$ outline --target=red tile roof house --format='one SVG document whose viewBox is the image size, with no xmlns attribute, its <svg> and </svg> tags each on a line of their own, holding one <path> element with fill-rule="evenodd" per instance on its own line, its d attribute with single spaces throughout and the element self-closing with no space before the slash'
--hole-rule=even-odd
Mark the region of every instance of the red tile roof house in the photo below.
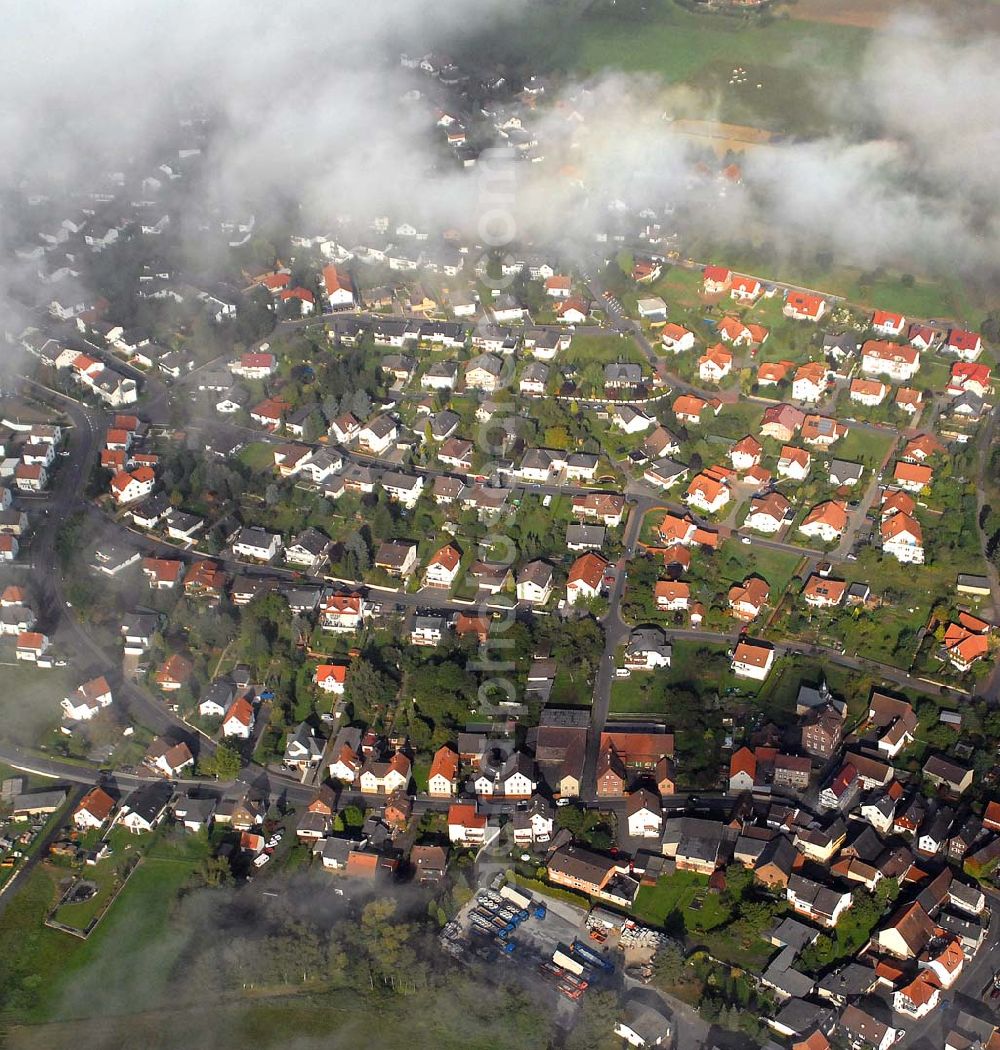
<svg viewBox="0 0 1000 1050">
<path fill-rule="evenodd" d="M 281 292 L 279 296 L 280 301 L 284 304 L 292 302 L 297 303 L 300 316 L 306 316 L 312 314 L 315 310 L 315 298 L 312 292 L 302 287 L 295 287 Z"/>
<path fill-rule="evenodd" d="M 28 464 L 20 461 L 15 469 L 14 476 L 15 486 L 22 491 L 43 491 L 47 485 L 48 475 L 45 467 L 41 464 Z"/>
<path fill-rule="evenodd" d="M 732 273 L 727 268 L 716 266 L 706 266 L 703 270 L 703 290 L 706 295 L 718 295 L 730 290 L 732 286 Z"/>
<path fill-rule="evenodd" d="M 250 413 L 252 419 L 260 425 L 270 430 L 276 430 L 281 427 L 284 417 L 290 407 L 289 403 L 279 398 L 267 398 L 252 409 Z"/>
<path fill-rule="evenodd" d="M 106 822 L 113 812 L 115 805 L 114 799 L 100 787 L 93 787 L 84 797 L 78 805 L 73 815 L 73 822 L 76 827 L 82 830 L 88 830 L 100 828 Z"/>
<path fill-rule="evenodd" d="M 44 654 L 49 647 L 50 641 L 48 637 L 42 633 L 25 631 L 20 633 L 17 637 L 15 656 L 18 661 L 37 662 Z"/>
<path fill-rule="evenodd" d="M 434 756 L 428 775 L 428 793 L 431 797 L 440 798 L 453 798 L 457 791 L 459 776 L 459 755 L 450 747 L 446 745 L 438 749 Z"/>
<path fill-rule="evenodd" d="M 191 662 L 181 655 L 175 653 L 168 657 L 155 676 L 156 683 L 162 691 L 177 691 L 186 685 L 190 679 L 193 669 Z"/>
<path fill-rule="evenodd" d="M 238 697 L 233 702 L 223 717 L 222 728 L 223 736 L 227 738 L 249 739 L 252 733 L 255 721 L 253 706 L 246 697 Z"/>
<path fill-rule="evenodd" d="M 740 641 L 735 647 L 731 663 L 731 669 L 736 676 L 750 678 L 761 682 L 766 679 L 773 664 L 775 656 L 775 650 L 769 645 L 752 641 Z"/>
<path fill-rule="evenodd" d="M 898 338 L 902 333 L 906 323 L 905 316 L 881 310 L 875 310 L 872 317 L 871 326 L 876 333 L 886 338 Z"/>
<path fill-rule="evenodd" d="M 742 473 L 759 464 L 763 453 L 763 448 L 759 441 L 751 435 L 748 435 L 730 447 L 728 454 L 731 463 L 734 469 Z"/>
<path fill-rule="evenodd" d="M 319 688 L 325 692 L 342 695 L 344 691 L 347 670 L 347 666 L 342 664 L 318 664 L 313 676 L 313 683 Z"/>
<path fill-rule="evenodd" d="M 799 320 L 807 320 L 817 323 L 828 310 L 828 303 L 820 296 L 792 290 L 787 292 L 782 313 L 789 318 Z"/>
<path fill-rule="evenodd" d="M 277 368 L 277 359 L 273 353 L 246 352 L 241 355 L 239 359 L 229 364 L 230 370 L 235 374 L 247 379 L 260 380 L 273 376 Z"/>
<path fill-rule="evenodd" d="M 455 581 L 458 573 L 462 555 L 458 548 L 450 543 L 441 548 L 430 558 L 424 572 L 423 582 L 424 586 L 449 589 Z"/>
<path fill-rule="evenodd" d="M 702 472 L 692 479 L 685 495 L 685 500 L 688 504 L 697 508 L 706 513 L 718 513 L 729 503 L 731 496 L 728 485 L 708 472 Z"/>
<path fill-rule="evenodd" d="M 886 310 L 876 310 L 872 317 L 872 328 L 876 333 L 889 339 L 896 339 L 902 335 L 902 331 L 907 323 L 907 319 L 900 314 L 894 314 Z"/>
<path fill-rule="evenodd" d="M 952 365 L 950 378 L 947 390 L 948 395 L 956 396 L 965 392 L 971 392 L 980 397 L 986 397 L 991 388 L 991 370 L 988 365 L 959 361 Z"/>
<path fill-rule="evenodd" d="M 694 395 L 681 395 L 673 402 L 672 409 L 678 422 L 685 423 L 689 425 L 699 425 L 701 421 L 701 414 L 708 406 L 708 402 Z"/>
<path fill-rule="evenodd" d="M 676 353 L 693 349 L 695 342 L 695 334 L 677 323 L 669 323 L 661 330 L 661 342 L 664 348 Z"/>
<path fill-rule="evenodd" d="M 454 804 L 449 807 L 448 818 L 449 840 L 453 843 L 467 846 L 482 845 L 485 841 L 487 829 L 487 816 L 476 813 L 476 804 Z"/>
<path fill-rule="evenodd" d="M 759 280 L 751 276 L 737 275 L 732 275 L 730 283 L 730 294 L 732 299 L 745 304 L 751 304 L 757 301 L 764 292 L 764 286 Z"/>
<path fill-rule="evenodd" d="M 152 589 L 172 589 L 180 579 L 184 566 L 182 561 L 174 559 L 145 558 L 142 562 L 142 571 Z"/>
<path fill-rule="evenodd" d="M 352 280 L 346 272 L 332 264 L 324 268 L 322 275 L 324 290 L 331 309 L 342 309 L 356 305 L 355 292 Z"/>
<path fill-rule="evenodd" d="M 352 632 L 361 626 L 363 619 L 363 601 L 360 594 L 334 594 L 327 598 L 320 612 L 320 626 L 325 630 L 340 632 Z"/>
<path fill-rule="evenodd" d="M 847 515 L 845 506 L 842 501 L 831 500 L 818 505 L 809 512 L 799 527 L 799 531 L 811 538 L 817 537 L 830 544 L 840 538 L 847 526 Z"/>
<path fill-rule="evenodd" d="M 111 492 L 119 506 L 140 499 L 150 494 L 155 486 L 155 474 L 151 468 L 143 466 L 130 473 L 125 471 L 115 474 L 111 481 Z"/>
<path fill-rule="evenodd" d="M 933 469 L 925 464 L 898 461 L 895 466 L 893 478 L 895 484 L 901 489 L 911 493 L 918 494 L 924 491 L 931 483 L 933 479 Z"/>
<path fill-rule="evenodd" d="M 690 587 L 687 583 L 675 581 L 657 581 L 654 586 L 654 596 L 657 608 L 661 611 L 682 611 L 689 609 L 690 599 Z"/>
<path fill-rule="evenodd" d="M 982 341 L 979 334 L 959 329 L 953 329 L 949 331 L 947 343 L 945 349 L 959 357 L 961 360 L 975 362 L 982 352 Z"/>
<path fill-rule="evenodd" d="M 572 288 L 572 281 L 569 276 L 561 275 L 555 275 L 544 281 L 544 289 L 546 296 L 558 299 L 565 299 L 570 296 Z"/>
<path fill-rule="evenodd" d="M 924 400 L 923 391 L 907 387 L 899 387 L 896 392 L 894 402 L 898 409 L 910 415 L 914 415 L 922 405 Z"/>
<path fill-rule="evenodd" d="M 721 343 L 707 349 L 705 354 L 698 360 L 699 376 L 702 381 L 707 382 L 718 383 L 731 373 L 734 359 L 733 354 L 724 348 Z"/>
<path fill-rule="evenodd" d="M 609 564 L 604 557 L 589 551 L 575 561 L 569 571 L 566 590 L 566 602 L 572 605 L 579 601 L 597 597 L 601 592 L 604 574 Z"/>
<path fill-rule="evenodd" d="M 885 374 L 898 381 L 910 381 L 920 369 L 920 354 L 915 348 L 877 340 L 869 340 L 863 344 L 861 352 L 861 371 L 868 375 L 880 375 Z"/>
<path fill-rule="evenodd" d="M 749 622 L 757 617 L 769 599 L 769 586 L 766 581 L 759 577 L 750 576 L 741 584 L 735 584 L 729 589 L 728 598 L 730 610 L 735 617 L 745 622 Z"/>
</svg>

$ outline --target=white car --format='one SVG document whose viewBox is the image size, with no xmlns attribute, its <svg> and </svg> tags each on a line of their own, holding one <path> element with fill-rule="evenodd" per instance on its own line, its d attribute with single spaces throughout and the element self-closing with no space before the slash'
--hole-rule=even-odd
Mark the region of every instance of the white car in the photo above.
<svg viewBox="0 0 1000 1050">
<path fill-rule="evenodd" d="M 745 535 L 740 537 L 740 542 L 745 545 L 750 545 L 752 542 L 751 537 Z"/>
<path fill-rule="evenodd" d="M 270 861 L 270 855 L 263 853 L 254 858 L 253 864 L 256 868 L 260 869 Z"/>
</svg>

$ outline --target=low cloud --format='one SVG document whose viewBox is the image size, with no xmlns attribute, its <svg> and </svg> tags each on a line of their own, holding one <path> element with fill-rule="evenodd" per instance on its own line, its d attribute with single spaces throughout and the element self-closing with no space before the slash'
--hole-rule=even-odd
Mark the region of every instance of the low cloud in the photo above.
<svg viewBox="0 0 1000 1050">
<path fill-rule="evenodd" d="M 365 222 L 378 213 L 463 229 L 474 238 L 482 202 L 481 173 L 453 165 L 433 128 L 436 107 L 447 103 L 447 90 L 433 78 L 415 78 L 399 67 L 397 54 L 411 43 L 444 53 L 468 31 L 466 9 L 455 0 L 403 0 L 389 23 L 375 7 L 333 12 L 324 4 L 306 4 L 287 11 L 260 4 L 178 4 L 149 9 L 110 0 L 80 9 L 45 2 L 12 10 L 0 55 L 0 87 L 7 103 L 0 118 L 0 183 L 27 188 L 44 183 L 70 191 L 93 185 L 131 160 L 140 174 L 183 141 L 176 115 L 196 103 L 213 122 L 194 190 L 195 210 L 284 207 L 305 231 L 324 232 L 340 216 Z M 608 74 L 585 82 L 561 84 L 526 121 L 538 139 L 541 164 L 517 164 L 517 187 L 508 205 L 523 240 L 554 240 L 568 248 L 592 246 L 595 232 L 628 209 L 683 215 L 685 232 L 769 242 L 778 252 L 820 245 L 862 266 L 896 262 L 905 268 L 994 272 L 1000 244 L 996 220 L 1000 194 L 994 174 L 1000 157 L 1000 81 L 994 37 L 956 42 L 929 16 L 905 15 L 874 35 L 858 74 L 834 88 L 823 78 L 824 99 L 837 134 L 748 151 L 740 158 L 745 185 L 724 187 L 695 174 L 694 161 L 708 155 L 709 139 L 697 148 L 666 118 L 667 110 L 715 118 L 719 98 L 681 86 L 668 89 L 655 75 Z M 476 12 L 483 25 L 515 24 L 517 8 L 496 4 Z M 11 262 L 0 283 L 9 284 L 27 268 Z M 8 240 L 31 236 L 31 230 L 8 226 Z"/>
</svg>

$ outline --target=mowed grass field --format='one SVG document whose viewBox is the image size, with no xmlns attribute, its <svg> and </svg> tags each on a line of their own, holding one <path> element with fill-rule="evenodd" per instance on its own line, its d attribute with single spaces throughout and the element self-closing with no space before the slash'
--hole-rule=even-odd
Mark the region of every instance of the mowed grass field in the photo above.
<svg viewBox="0 0 1000 1050">
<path fill-rule="evenodd" d="M 158 844 L 151 849 L 101 923 L 86 941 L 43 926 L 44 919 L 57 897 L 59 881 L 70 873 L 48 864 L 39 865 L 0 917 L 0 982 L 7 992 L 6 1021 L 30 1023 L 97 1016 L 119 1011 L 126 1012 L 163 1008 L 168 975 L 182 945 L 170 933 L 169 915 L 180 890 L 188 882 L 202 852 L 192 844 Z"/>
<path fill-rule="evenodd" d="M 374 1011 L 369 1003 L 348 992 L 339 991 L 336 996 L 303 996 L 256 1000 L 250 997 L 214 1004 L 210 1007 L 181 1005 L 156 1011 L 139 1011 L 126 1015 L 15 1028 L 4 1034 L 6 1050 L 77 1050 L 101 1047 L 142 1047 L 148 1050 L 183 1050 L 211 1046 L 213 1050 L 243 1050 L 250 1045 L 260 1050 L 283 1050 L 293 1044 L 299 1050 L 346 1050 L 371 1044 L 386 1050 L 510 1050 L 510 1033 L 500 1029 L 475 1030 L 474 1021 L 456 1016 L 457 1004 L 450 1014 L 423 1014 L 415 1024 L 413 997 L 383 997 Z M 542 1042 L 530 1042 L 528 1050 L 541 1050 Z"/>
<path fill-rule="evenodd" d="M 872 30 L 850 24 L 817 24 L 783 15 L 776 18 L 746 17 L 688 11 L 672 0 L 602 0 L 557 0 L 518 11 L 500 26 L 474 36 L 460 57 L 474 64 L 482 54 L 533 73 L 540 65 L 581 79 L 612 71 L 658 75 L 664 88 L 679 84 L 709 95 L 713 115 L 720 121 L 800 134 L 821 133 L 833 118 L 823 100 L 829 93 L 829 79 L 853 74 L 862 59 Z M 677 117 L 689 115 L 690 93 L 664 91 L 663 108 Z M 728 83 L 733 70 L 739 68 L 748 73 L 742 85 Z M 647 92 L 656 93 L 656 86 L 647 84 Z"/>
<path fill-rule="evenodd" d="M 780 59 L 783 65 L 798 64 L 803 68 L 845 70 L 854 68 L 870 35 L 868 30 L 850 26 L 815 26 L 789 19 L 767 21 L 708 16 L 689 12 L 668 0 L 651 4 L 651 14 L 630 18 L 606 1 L 592 5 L 586 16 L 564 26 L 568 35 L 577 45 L 570 68 L 587 74 L 610 68 L 628 71 L 660 73 L 668 82 L 683 81 L 708 64 L 731 63 L 740 66 L 757 63 L 769 64 Z"/>
</svg>

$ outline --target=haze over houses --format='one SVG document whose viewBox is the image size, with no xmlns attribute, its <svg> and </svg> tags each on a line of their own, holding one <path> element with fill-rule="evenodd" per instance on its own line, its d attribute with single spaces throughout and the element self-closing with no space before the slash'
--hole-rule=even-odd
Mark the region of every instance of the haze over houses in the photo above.
<svg viewBox="0 0 1000 1050">
<path fill-rule="evenodd" d="M 68 873 L 51 918 L 87 911 L 71 894 L 115 875 L 118 911 L 166 853 L 189 879 L 256 884 L 262 935 L 246 940 L 227 891 L 213 905 L 235 945 L 209 967 L 230 991 L 288 984 L 265 969 L 278 941 L 311 985 L 312 911 L 300 908 L 291 934 L 279 924 L 298 879 L 330 878 L 329 899 L 364 935 L 346 937 L 350 972 L 420 996 L 425 949 L 527 973 L 542 995 L 578 1000 L 621 983 L 663 985 L 727 1029 L 797 1050 L 890 1045 L 915 1024 L 965 1025 L 951 1050 L 996 1041 L 963 1007 L 983 997 L 1000 818 L 991 766 L 998 532 L 988 456 L 996 321 L 971 287 L 954 326 L 909 315 L 936 291 L 921 273 L 893 306 L 894 270 L 874 275 L 862 304 L 832 293 L 852 286 L 831 263 L 829 292 L 696 262 L 688 208 L 605 200 L 575 158 L 603 100 L 571 83 L 432 52 L 401 56 L 395 100 L 435 148 L 433 172 L 474 170 L 494 147 L 540 177 L 551 170 L 591 203 L 556 250 L 541 228 L 518 230 L 524 242 L 492 246 L 418 197 L 373 207 L 334 187 L 324 213 L 257 200 L 182 208 L 198 153 L 130 162 L 107 201 L 82 186 L 62 227 L 62 199 L 19 204 L 15 230 L 40 228 L 18 256 L 46 287 L 35 329 L 19 337 L 38 377 L 5 394 L 0 459 L 0 640 L 19 681 L 65 667 L 44 735 L 25 743 L 81 789 L 43 839 Z M 636 1046 L 679 1044 L 691 1019 L 639 995 L 616 1007 L 615 1031 Z M 717 199 L 751 191 L 755 164 L 705 155 L 687 172 L 693 186 Z M 0 861 L 28 849 L 14 815 L 52 816 L 67 800 L 5 789 Z M 411 927 L 424 945 L 401 970 L 374 958 L 397 935 L 406 960 Z M 175 253 L 177 231 L 206 246 L 196 274 Z M 214 120 L 191 112 L 180 138 L 210 144 Z M 403 883 L 414 908 L 382 915 Z M 143 856 L 137 882 L 118 866 Z M 24 419 L 43 403 L 52 420 Z"/>
</svg>

